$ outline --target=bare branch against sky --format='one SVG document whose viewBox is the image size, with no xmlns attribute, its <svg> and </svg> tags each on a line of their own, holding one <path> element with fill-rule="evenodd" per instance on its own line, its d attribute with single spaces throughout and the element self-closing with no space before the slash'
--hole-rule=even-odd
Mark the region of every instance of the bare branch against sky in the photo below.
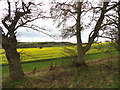
<svg viewBox="0 0 120 90">
<path fill-rule="evenodd" d="M 34 31 L 27 29 L 26 31 L 26 28 L 19 28 L 18 31 L 17 36 L 18 34 L 18 41 L 25 42 L 25 41 L 28 42 L 28 41 L 31 42 L 36 42 L 43 41 L 41 42 L 46 41 L 68 41 L 68 39 L 63 40 L 59 38 L 60 39 L 56 40 L 55 39 L 41 33 L 37 32 L 33 30 Z M 45 19 L 39 19 L 41 20 L 37 20 L 34 22 L 36 25 L 40 25 L 40 26 L 49 30 L 51 31 L 48 33 L 54 35 L 59 36 L 60 32 L 60 30 L 59 32 L 60 28 L 56 28 L 56 24 L 50 19 L 46 20 L 48 19 L 43 20 Z M 0 16 L 0 20 L 2 20 L 3 16 L 7 15 L 6 14 L 6 9 L 4 8 L 7 8 L 7 3 L 6 5 L 7 1 L 6 3 L 7 0 L 0 0 L 0 6 L 2 6 L 0 9 L 0 14 L 1 12 Z M 31 0 L 35 2 L 35 3 L 40 2 L 41 2 L 45 5 L 43 5 L 43 10 L 48 11 L 49 11 L 50 6 L 49 4 L 50 0 L 49 1 L 48 3 L 48 0 Z M 92 30 L 87 31 L 89 30 L 84 30 L 84 32 L 82 32 L 83 42 L 87 42 L 88 41 L 88 37 L 87 37 L 91 31 Z M 69 39 L 70 42 L 74 42 L 75 44 L 76 40 L 75 37 L 73 37 Z M 96 0 L 74 0 L 77 1 L 84 1 L 95 2 Z M 55 0 L 60 2 L 69 1 L 74 1 L 72 0 Z M 104 2 L 102 1 L 106 2 L 110 0 L 97 0 L 98 3 L 99 2 Z M 100 38 L 99 41 L 105 41 L 105 39 Z M 2 26 L 5 32 L 5 29 L 1 23 L 0 21 L 0 26 Z M 73 21 L 69 21 L 69 24 L 72 25 Z M 17 0 L 9 0 L 12 1 L 19 1 Z M 24 0 L 27 2 L 30 0 Z M 88 16 L 87 17 L 84 19 L 88 19 Z M 46 14 L 48 15 L 47 12 Z M 93 28 L 88 28 L 91 29 Z M 111 0 L 113 1 L 115 0 Z M 90 20 L 86 20 L 88 21 Z"/>
</svg>

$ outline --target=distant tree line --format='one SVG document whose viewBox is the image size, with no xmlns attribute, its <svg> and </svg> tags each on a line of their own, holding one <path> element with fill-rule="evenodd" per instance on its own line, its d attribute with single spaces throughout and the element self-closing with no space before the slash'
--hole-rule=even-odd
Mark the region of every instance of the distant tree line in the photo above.
<svg viewBox="0 0 120 90">
<path fill-rule="evenodd" d="M 37 48 L 50 47 L 54 47 L 67 46 L 78 45 L 76 43 L 64 42 L 18 42 L 17 48 Z M 96 43 L 103 43 L 101 42 L 93 42 Z M 0 50 L 2 48 L 1 44 L 0 46 Z M 83 45 L 84 45 L 88 43 L 83 43 Z M 104 42 L 108 42 L 110 41 L 106 41 Z"/>
<path fill-rule="evenodd" d="M 67 42 L 18 42 L 17 48 L 37 48 L 50 47 L 55 47 L 64 46 L 68 46 L 75 45 L 75 44 Z"/>
</svg>

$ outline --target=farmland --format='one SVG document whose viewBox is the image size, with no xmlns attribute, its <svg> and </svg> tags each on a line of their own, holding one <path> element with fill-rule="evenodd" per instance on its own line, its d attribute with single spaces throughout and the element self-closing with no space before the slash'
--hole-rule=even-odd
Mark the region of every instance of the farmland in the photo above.
<svg viewBox="0 0 120 90">
<path fill-rule="evenodd" d="M 41 49 L 37 48 L 22 48 L 18 49 L 18 52 L 21 53 L 21 62 L 23 63 L 22 66 L 24 71 L 27 72 L 28 72 L 34 69 L 34 68 L 41 69 L 49 67 L 51 65 L 51 61 L 54 64 L 59 65 L 73 63 L 71 62 L 75 59 L 72 57 L 72 59 L 69 55 L 69 57 L 65 57 L 64 54 L 64 46 L 59 46 L 61 47 L 46 47 Z M 93 44 L 91 49 L 87 52 L 87 54 L 85 58 L 86 61 L 102 59 L 108 57 L 113 56 L 117 56 L 118 54 L 118 52 L 113 48 L 111 48 L 111 44 L 109 43 L 103 43 L 101 44 Z M 2 69 L 3 69 L 3 77 L 6 76 L 8 76 L 8 66 L 6 66 L 7 64 L 8 63 L 4 53 L 4 51 L 2 48 L 2 53 L 4 54 L 1 54 L 2 58 L 1 64 L 2 63 L 4 65 Z M 73 46 L 67 46 L 67 48 L 70 48 L 76 50 L 76 46 L 75 45 Z M 46 61 L 44 62 L 39 62 L 41 61 Z"/>
<path fill-rule="evenodd" d="M 45 47 L 41 49 L 39 48 L 23 48 L 17 49 L 21 56 L 21 62 L 27 62 L 34 61 L 49 60 L 58 58 L 62 58 L 66 56 L 63 55 L 64 51 L 64 47 L 70 48 L 74 50 L 76 53 L 76 45 L 72 46 L 68 46 L 52 47 Z M 115 51 L 115 49 L 113 48 L 111 48 L 110 43 L 103 43 L 101 44 L 93 44 L 91 48 L 87 53 L 87 55 L 92 54 L 105 53 L 105 52 L 110 54 L 109 52 L 113 51 L 114 53 Z M 8 62 L 5 55 L 5 51 L 2 49 L 1 48 L 2 53 L 1 51 L 2 55 L 1 53 L 0 56 L 2 56 L 2 61 L 0 63 L 3 64 L 8 64 Z"/>
<path fill-rule="evenodd" d="M 40 48 L 30 48 L 18 49 L 18 52 L 21 53 L 21 61 L 23 62 L 30 61 L 34 61 L 46 59 L 59 58 L 61 57 L 61 47 L 51 47 L 53 48 L 49 47 L 51 48 L 47 47 L 49 48 L 38 49 Z M 9 62 L 7 62 L 5 54 L 3 54 L 2 57 L 2 64 L 6 64 Z"/>
<path fill-rule="evenodd" d="M 89 66 L 89 62 L 94 61 L 98 61 L 102 59 L 105 61 L 100 61 L 105 64 L 98 64 L 100 63 L 94 65 L 94 62 L 90 65 L 93 65 L 92 68 L 85 68 L 85 70 L 82 70 L 80 75 L 76 73 L 79 69 L 71 68 L 67 69 L 69 68 L 62 69 L 61 66 L 67 66 L 71 65 L 74 60 L 76 60 L 74 56 L 64 56 L 64 48 L 66 47 L 76 52 L 76 45 L 72 46 L 68 46 L 50 47 L 45 47 L 41 49 L 39 48 L 19 48 L 18 51 L 21 55 L 21 59 L 22 65 L 23 70 L 28 77 L 25 77 L 25 78 L 18 81 L 9 81 L 7 80 L 9 75 L 8 63 L 3 49 L 1 49 L 2 53 L 1 51 L 2 60 L 1 62 L 3 66 L 2 67 L 2 73 L 3 83 L 3 87 L 43 87 L 47 87 L 46 84 L 49 86 L 53 87 L 79 87 L 117 87 L 118 82 L 117 81 L 117 74 L 115 70 L 107 71 L 106 68 L 104 70 L 101 65 L 104 65 L 104 67 L 107 65 L 111 64 L 111 62 L 113 62 L 111 68 L 117 68 L 117 58 L 115 58 L 114 63 L 112 59 L 113 58 L 119 55 L 117 51 L 111 46 L 111 43 L 102 43 L 98 44 L 93 44 L 91 48 L 87 53 L 85 57 L 85 59 Z M 39 86 L 37 82 L 36 84 L 36 80 L 40 80 L 38 79 L 43 76 L 42 81 L 46 80 L 46 76 L 48 78 L 45 85 L 44 83 L 39 81 L 40 85 L 42 85 L 43 86 Z M 51 64 L 55 64 L 58 68 L 57 67 L 55 71 L 48 71 L 51 65 Z M 96 84 L 97 80 L 90 79 L 95 77 L 98 78 L 98 77 L 101 78 L 97 81 L 102 82 L 102 80 L 105 80 L 106 82 L 100 84 Z M 30 74 L 30 72 L 34 70 L 35 67 L 37 71 L 37 72 L 35 76 Z M 55 80 L 57 81 L 56 83 L 52 83 L 53 84 L 49 83 L 49 79 L 51 83 L 53 81 L 55 81 L 53 80 L 51 81 L 51 78 L 53 78 L 57 77 Z M 64 85 L 60 83 L 59 78 L 62 78 L 61 77 L 64 79 L 62 79 L 61 80 L 66 83 Z M 110 81 L 107 81 L 106 77 L 109 76 L 110 80 Z M 82 75 L 82 73 L 87 75 L 88 76 L 87 78 Z M 70 82 L 68 83 L 63 80 L 65 79 Z M 57 73 L 61 75 L 60 77 L 55 75 L 57 75 Z M 84 80 L 84 82 L 80 82 L 79 79 L 82 80 Z M 98 74 L 94 74 L 92 73 L 93 71 L 97 73 Z M 106 61 L 109 63 L 104 63 Z M 67 79 L 69 77 L 72 79 Z M 114 81 L 110 82 L 112 81 L 111 80 L 116 80 Z M 55 84 L 58 82 L 58 85 Z M 103 73 L 102 75 L 99 73 Z M 67 73 L 67 77 L 65 76 Z M 64 74 L 60 74 L 63 73 L 64 71 Z M 110 60 L 110 61 L 107 60 L 111 59 Z M 87 70 L 88 72 L 85 71 Z M 110 75 L 108 74 L 111 73 Z M 112 77 L 115 76 L 114 78 Z M 72 77 L 71 75 L 72 73 Z M 90 78 L 88 77 L 92 77 Z M 22 85 L 21 83 L 22 81 Z M 108 59 L 105 59 L 106 58 Z M 43 62 L 40 62 L 41 61 Z M 37 75 L 39 76 L 36 76 Z M 51 77 L 48 77 L 49 76 Z M 94 82 L 91 82 L 92 81 Z M 28 83 L 30 84 L 27 84 Z"/>
</svg>

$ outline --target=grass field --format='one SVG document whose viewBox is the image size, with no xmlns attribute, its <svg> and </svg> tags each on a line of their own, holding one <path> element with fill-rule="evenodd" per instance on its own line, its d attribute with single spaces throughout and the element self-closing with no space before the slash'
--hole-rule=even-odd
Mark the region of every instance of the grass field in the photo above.
<svg viewBox="0 0 120 90">
<path fill-rule="evenodd" d="M 30 48 L 18 49 L 18 52 L 21 53 L 21 61 L 24 62 L 29 62 L 27 63 L 22 64 L 22 65 L 24 72 L 28 72 L 33 70 L 34 68 L 41 69 L 49 67 L 51 64 L 51 62 L 57 65 L 68 64 L 73 62 L 70 62 L 74 60 L 74 59 L 70 57 L 71 58 L 61 58 L 64 57 L 63 54 L 63 47 L 47 47 L 45 48 L 40 49 L 38 48 Z M 87 61 L 100 59 L 112 56 L 117 56 L 118 54 L 118 53 L 115 49 L 111 48 L 110 43 L 103 43 L 101 44 L 93 44 L 90 50 L 88 51 L 86 56 L 85 59 Z M 2 74 L 3 78 L 7 76 L 8 76 L 8 66 L 3 66 L 2 69 Z M 6 59 L 5 54 L 2 54 L 1 53 L 2 59 L 1 63 L 3 64 L 7 64 L 8 63 Z M 51 60 L 53 61 L 37 62 L 35 61 L 40 61 L 42 60 Z M 74 47 L 75 50 L 76 46 L 72 46 L 73 47 L 69 47 L 67 48 L 72 48 Z M 2 50 L 2 53 L 4 52 L 3 48 Z M 31 60 L 31 64 L 30 62 Z M 34 61 L 36 62 L 33 62 Z"/>
</svg>

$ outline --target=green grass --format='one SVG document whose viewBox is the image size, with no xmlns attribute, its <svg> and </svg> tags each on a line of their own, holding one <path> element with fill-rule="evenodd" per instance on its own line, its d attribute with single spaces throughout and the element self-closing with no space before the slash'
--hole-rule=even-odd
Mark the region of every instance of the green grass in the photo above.
<svg viewBox="0 0 120 90">
<path fill-rule="evenodd" d="M 41 70 L 39 69 L 44 69 L 50 67 L 52 61 L 52 63 L 58 65 L 66 64 L 64 65 L 69 64 L 71 64 L 74 59 L 74 58 L 71 57 L 71 58 L 58 59 L 51 61 L 37 62 L 26 63 L 22 64 L 22 69 L 23 67 L 24 72 L 29 72 L 33 70 L 35 68 Z M 90 54 L 86 55 L 85 59 L 86 61 L 95 60 L 106 58 L 112 56 L 118 56 L 118 52 L 114 50 L 115 51 L 113 51 L 109 53 L 104 52 L 103 54 L 103 52 L 94 54 Z M 8 71 L 8 66 L 3 66 L 2 69 L 2 75 L 4 79 L 6 76 L 8 76 L 9 72 Z"/>
<path fill-rule="evenodd" d="M 4 80 L 3 85 L 3 87 L 14 88 L 118 88 L 118 58 L 116 57 L 112 58 L 107 58 L 102 61 L 101 62 L 101 63 L 98 62 L 97 64 L 93 63 L 91 63 L 89 67 L 79 68 L 72 67 L 68 67 L 62 68 L 64 67 L 58 67 L 51 71 L 47 70 L 39 72 L 38 72 L 34 75 L 32 75 L 32 74 L 22 79 L 15 81 L 17 80 L 11 81 L 13 80 Z"/>
<path fill-rule="evenodd" d="M 59 59 L 51 61 L 37 62 L 26 63 L 22 64 L 23 71 L 25 72 L 29 72 L 33 70 L 35 67 L 37 70 L 44 69 L 50 67 L 51 63 L 54 64 L 56 64 L 58 66 L 62 65 L 66 65 L 71 63 L 73 62 L 70 62 L 74 60 L 71 58 L 67 58 L 65 59 Z M 2 66 L 2 77 L 5 78 L 8 76 L 9 72 L 8 69 L 9 71 L 8 66 Z"/>
<path fill-rule="evenodd" d="M 119 52 L 115 50 L 112 50 L 108 52 L 102 52 L 90 54 L 87 54 L 85 58 L 86 61 L 91 60 L 96 60 L 105 58 L 113 56 L 118 56 L 119 54 Z"/>
<path fill-rule="evenodd" d="M 71 71 L 74 73 L 75 73 L 75 77 L 73 77 L 73 82 L 75 86 L 72 87 L 77 87 L 78 85 L 82 88 L 86 88 L 84 87 L 91 88 L 117 88 L 118 86 L 118 80 L 117 82 L 118 78 L 118 73 L 116 68 L 116 71 L 112 69 L 103 68 L 103 67 L 107 65 L 111 65 L 111 67 L 109 68 L 112 68 L 113 66 L 113 64 L 115 64 L 114 68 L 115 67 L 117 67 L 117 63 L 115 62 L 112 63 L 112 65 L 109 61 L 108 63 L 103 63 L 104 65 L 99 64 L 95 65 L 94 66 L 90 68 L 91 67 L 82 69 L 81 68 L 77 69 L 76 68 Z"/>
</svg>

